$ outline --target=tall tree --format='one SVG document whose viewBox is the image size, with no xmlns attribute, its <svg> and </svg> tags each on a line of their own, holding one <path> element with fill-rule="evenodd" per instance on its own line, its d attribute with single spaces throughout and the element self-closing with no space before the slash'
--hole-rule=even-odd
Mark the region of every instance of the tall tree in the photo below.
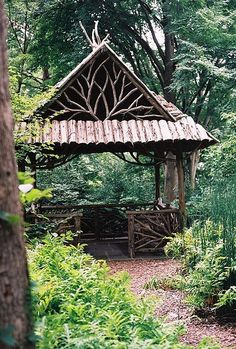
<svg viewBox="0 0 236 349">
<path fill-rule="evenodd" d="M 31 62 L 31 56 L 29 53 L 31 42 L 32 42 L 35 30 L 34 26 L 35 22 L 32 14 L 37 7 L 37 2 L 34 0 L 29 1 L 27 0 L 6 0 L 6 13 L 9 22 L 8 43 L 10 50 L 9 64 L 11 69 L 15 76 L 16 82 L 14 87 L 19 95 L 23 95 L 26 90 L 27 93 L 39 90 L 46 76 L 46 70 L 42 75 L 41 71 L 32 69 Z"/>
<path fill-rule="evenodd" d="M 100 0 L 96 1 L 70 0 L 63 1 L 55 0 L 38 0 L 38 6 L 34 12 L 34 20 L 37 25 L 29 52 L 31 52 L 35 67 L 49 67 L 53 83 L 70 71 L 88 52 L 79 24 L 80 19 L 88 31 L 91 31 L 95 20 L 99 20 L 99 28 L 103 37 L 109 31 L 110 41 L 129 63 L 135 72 L 153 91 L 163 94 L 168 101 L 176 103 L 184 112 L 194 117 L 196 121 L 211 128 L 218 126 L 221 114 L 225 107 L 229 108 L 229 95 L 234 96 L 233 88 L 235 76 L 236 58 L 235 51 L 236 29 L 235 23 L 236 15 L 236 2 L 232 0 L 227 1 L 221 0 L 181 0 L 177 1 L 169 0 Z M 174 171 L 171 164 L 166 174 L 166 186 L 175 188 Z M 191 173 L 195 173 L 195 165 Z M 195 155 L 193 161 L 199 158 Z M 170 196 L 173 190 L 168 190 Z"/>
<path fill-rule="evenodd" d="M 109 31 L 110 41 L 131 65 L 134 71 L 156 92 L 162 93 L 168 101 L 176 103 L 185 112 L 189 114 L 204 125 L 214 124 L 218 117 L 217 107 L 220 102 L 219 95 L 219 90 L 228 91 L 227 86 L 232 87 L 235 76 L 236 59 L 235 52 L 236 28 L 236 1 L 184 0 L 177 1 L 167 0 L 143 0 L 115 1 L 109 0 L 93 2 L 89 1 L 75 0 L 59 1 L 55 0 L 41 1 L 38 9 L 34 12 L 37 25 L 37 30 L 32 41 L 32 58 L 36 65 L 43 67 L 46 61 L 51 68 L 53 83 L 61 78 L 88 53 L 79 23 L 81 19 L 88 32 L 92 30 L 95 20 L 99 20 L 99 30 L 104 37 Z M 213 104 L 215 105 L 214 110 L 217 118 L 211 117 Z"/>
<path fill-rule="evenodd" d="M 21 216 L 21 206 L 19 201 L 18 188 L 17 171 L 14 151 L 13 132 L 13 121 L 11 113 L 8 86 L 7 53 L 6 42 L 6 33 L 7 21 L 4 12 L 4 7 L 3 0 L 0 0 L 0 106 L 0 207 L 0 334 L 0 345 L 1 349 L 15 348 L 20 349 L 28 349 L 34 347 L 28 338 L 31 329 L 29 308 L 28 305 L 29 280 L 28 276 L 26 254 L 23 236 L 23 225 L 16 218 Z"/>
</svg>

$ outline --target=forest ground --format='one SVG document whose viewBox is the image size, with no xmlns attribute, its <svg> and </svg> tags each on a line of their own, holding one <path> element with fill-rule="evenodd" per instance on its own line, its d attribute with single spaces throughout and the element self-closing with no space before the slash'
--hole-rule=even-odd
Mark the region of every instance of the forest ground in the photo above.
<svg viewBox="0 0 236 349">
<path fill-rule="evenodd" d="M 123 271 L 127 271 L 131 277 L 131 290 L 140 297 L 151 295 L 157 296 L 157 300 L 156 315 L 165 317 L 168 322 L 180 322 L 184 323 L 187 329 L 187 333 L 182 337 L 182 341 L 189 344 L 196 345 L 203 337 L 210 336 L 216 339 L 221 344 L 221 348 L 232 348 L 236 349 L 236 327 L 232 325 L 219 325 L 213 318 L 201 319 L 193 315 L 192 310 L 184 303 L 185 295 L 182 291 L 166 289 L 151 290 L 147 290 L 143 287 L 148 281 L 154 277 L 161 279 L 175 275 L 180 272 L 180 264 L 176 261 L 168 259 L 149 260 L 141 260 L 107 261 L 112 273 Z"/>
</svg>

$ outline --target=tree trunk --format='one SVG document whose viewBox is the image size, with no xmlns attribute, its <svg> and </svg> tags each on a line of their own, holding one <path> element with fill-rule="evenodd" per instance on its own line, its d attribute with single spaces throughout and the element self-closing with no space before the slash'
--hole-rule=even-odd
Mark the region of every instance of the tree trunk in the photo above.
<svg viewBox="0 0 236 349">
<path fill-rule="evenodd" d="M 196 184 L 196 176 L 197 168 L 200 158 L 200 150 L 195 150 L 197 151 L 193 151 L 190 156 L 190 168 L 191 182 L 191 186 L 194 191 Z"/>
<path fill-rule="evenodd" d="M 165 48 L 165 58 L 164 81 L 164 96 L 167 101 L 175 104 L 176 100 L 175 92 L 170 89 L 171 84 L 173 79 L 173 75 L 175 68 L 173 59 L 174 57 L 175 44 L 174 41 L 174 34 L 170 33 L 168 28 L 169 20 L 167 16 L 164 16 L 163 24 L 164 26 Z M 167 159 L 171 159 L 165 164 L 165 175 L 164 192 L 164 196 L 167 202 L 171 202 L 176 199 L 176 192 L 178 184 L 178 180 L 176 164 L 175 159 L 176 161 L 176 156 L 169 152 L 167 155 Z"/>
<path fill-rule="evenodd" d="M 31 330 L 29 308 L 28 304 L 29 288 L 29 284 L 26 255 L 23 236 L 23 227 L 22 223 L 13 223 L 4 219 L 4 215 L 8 214 L 21 216 L 21 206 L 19 201 L 17 177 L 16 164 L 14 152 L 13 131 L 13 121 L 11 113 L 8 86 L 7 62 L 6 51 L 6 30 L 7 22 L 4 13 L 4 7 L 3 0 L 0 0 L 0 119 L 0 217 L 0 316 L 0 327 L 1 331 L 0 344 L 1 349 L 15 348 L 20 349 L 28 349 L 34 347 L 27 338 Z M 15 343 L 12 347 L 4 341 L 4 331 L 11 332 Z"/>
<path fill-rule="evenodd" d="M 164 171 L 165 171 L 164 191 L 164 197 L 166 202 L 171 203 L 172 201 L 176 199 L 177 195 L 178 179 L 177 175 L 176 160 L 176 156 L 170 152 L 169 152 L 166 157 L 167 161 L 165 165 Z"/>
<path fill-rule="evenodd" d="M 184 220 L 186 212 L 185 193 L 185 184 L 184 175 L 183 158 L 182 153 L 178 153 L 176 157 L 177 168 L 178 174 L 178 190 L 179 204 L 179 208 L 181 215 Z"/>
<path fill-rule="evenodd" d="M 172 103 L 175 104 L 176 100 L 175 92 L 170 89 L 171 82 L 172 84 L 174 70 L 175 70 L 173 58 L 174 58 L 174 38 L 173 34 L 166 32 L 165 33 L 165 28 L 164 26 L 165 46 L 165 56 L 164 83 L 164 96 L 167 101 Z"/>
</svg>

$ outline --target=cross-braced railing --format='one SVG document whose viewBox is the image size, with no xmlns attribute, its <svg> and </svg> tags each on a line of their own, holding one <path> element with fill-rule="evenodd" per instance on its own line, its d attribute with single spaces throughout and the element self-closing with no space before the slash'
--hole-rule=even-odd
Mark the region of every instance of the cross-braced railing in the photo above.
<svg viewBox="0 0 236 349">
<path fill-rule="evenodd" d="M 178 209 L 162 209 L 164 210 L 148 211 L 128 211 L 128 227 L 129 249 L 129 253 L 131 258 L 135 257 L 135 254 L 139 252 L 153 252 L 162 250 L 167 241 L 166 238 L 179 231 L 182 229 L 182 221 L 180 213 Z"/>
</svg>

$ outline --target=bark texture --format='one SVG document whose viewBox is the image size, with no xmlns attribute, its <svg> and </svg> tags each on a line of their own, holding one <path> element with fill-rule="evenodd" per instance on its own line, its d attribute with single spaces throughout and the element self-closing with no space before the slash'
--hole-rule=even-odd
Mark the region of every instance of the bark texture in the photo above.
<svg viewBox="0 0 236 349">
<path fill-rule="evenodd" d="M 164 196 L 166 201 L 170 203 L 176 199 L 178 190 L 178 180 L 176 164 L 176 156 L 170 152 L 169 152 L 166 157 L 167 161 L 164 168 L 165 172 L 164 192 Z"/>
<path fill-rule="evenodd" d="M 192 153 L 190 156 L 190 164 L 191 182 L 191 186 L 193 190 L 195 189 L 196 185 L 196 176 L 197 168 L 200 158 L 200 150 L 197 150 L 193 152 Z"/>
<path fill-rule="evenodd" d="M 29 283 L 27 268 L 27 263 L 23 235 L 23 228 L 22 224 L 12 224 L 0 219 L 0 330 L 13 329 L 12 335 L 15 340 L 14 348 L 21 349 L 34 348 L 27 338 L 30 331 L 30 320 L 27 303 Z M 21 215 L 21 206 L 19 201 L 16 162 L 14 152 L 13 129 L 13 121 L 11 113 L 8 85 L 8 76 L 6 46 L 6 33 L 7 21 L 4 15 L 4 7 L 3 0 L 0 0 L 0 213 L 5 212 L 16 215 Z M 0 342 L 0 348 L 4 349 L 13 348 L 6 344 Z"/>
<path fill-rule="evenodd" d="M 175 44 L 174 35 L 169 32 L 170 18 L 165 14 L 163 21 L 163 26 L 165 41 L 165 56 L 164 65 L 165 67 L 163 76 L 164 78 L 164 96 L 167 101 L 176 104 L 176 98 L 175 93 L 170 87 L 173 80 L 173 76 L 175 69 L 174 60 Z M 176 157 L 173 153 L 168 153 L 166 158 L 172 160 L 166 162 L 165 169 L 164 196 L 167 201 L 170 202 L 174 201 L 176 198 L 176 193 L 178 185 L 178 179 L 176 165 L 175 161 Z M 168 1 L 165 5 L 166 5 L 168 9 Z"/>
</svg>

